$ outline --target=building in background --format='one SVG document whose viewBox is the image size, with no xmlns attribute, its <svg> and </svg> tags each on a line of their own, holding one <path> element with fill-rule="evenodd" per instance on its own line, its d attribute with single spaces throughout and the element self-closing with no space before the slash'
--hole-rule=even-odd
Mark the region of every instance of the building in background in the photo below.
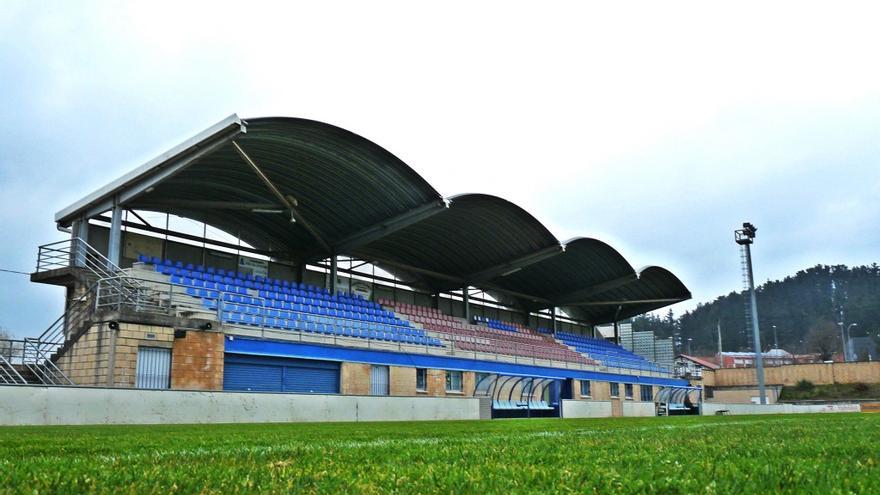
<svg viewBox="0 0 880 495">
<path fill-rule="evenodd" d="M 714 357 L 700 357 L 680 354 L 675 357 L 675 376 L 687 379 L 701 379 L 703 375 L 703 370 L 715 370 L 719 368 L 718 362 L 713 362 Z"/>
<path fill-rule="evenodd" d="M 794 364 L 805 364 L 819 362 L 819 357 L 814 354 L 792 354 L 782 349 L 773 349 L 762 354 L 764 366 L 780 366 Z M 755 355 L 751 352 L 723 352 L 720 358 L 716 353 L 715 361 L 721 364 L 721 368 L 747 368 L 754 367 Z"/>
</svg>

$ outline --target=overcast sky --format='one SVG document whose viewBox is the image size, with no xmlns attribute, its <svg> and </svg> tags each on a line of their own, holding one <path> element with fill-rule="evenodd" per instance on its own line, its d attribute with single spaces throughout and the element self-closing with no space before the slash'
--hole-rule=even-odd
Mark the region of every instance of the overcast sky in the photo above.
<svg viewBox="0 0 880 495">
<path fill-rule="evenodd" d="M 33 271 L 37 245 L 65 237 L 52 224 L 55 211 L 226 116 L 298 116 L 332 123 L 372 139 L 403 159 L 445 195 L 480 191 L 511 199 L 543 221 L 560 240 L 583 234 L 608 241 L 637 267 L 656 263 L 678 273 L 695 297 L 674 307 L 677 314 L 740 287 L 739 257 L 731 232 L 747 219 L 759 227 L 754 256 L 758 281 L 778 278 L 818 263 L 866 264 L 880 260 L 880 35 L 877 4 L 734 2 L 722 7 L 705 2 L 628 4 L 629 8 L 569 4 L 444 2 L 431 9 L 421 2 L 283 3 L 242 2 L 193 4 L 180 2 L 99 3 L 1 1 L 0 6 L 0 212 L 4 238 L 0 246 L 0 269 Z M 26 276 L 0 272 L 0 325 L 21 336 L 38 334 L 62 312 L 62 290 L 29 283 Z"/>
</svg>

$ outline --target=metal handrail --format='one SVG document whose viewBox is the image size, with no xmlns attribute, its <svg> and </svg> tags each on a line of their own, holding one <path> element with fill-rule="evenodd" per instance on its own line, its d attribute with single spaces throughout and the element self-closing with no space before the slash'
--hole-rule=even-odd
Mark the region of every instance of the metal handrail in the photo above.
<svg viewBox="0 0 880 495">
<path fill-rule="evenodd" d="M 218 294 L 216 309 L 209 310 L 202 305 L 200 297 L 196 303 L 194 297 L 186 293 L 189 286 L 168 282 L 143 279 L 126 275 L 118 275 L 96 282 L 95 309 L 131 309 L 135 311 L 172 315 L 181 311 L 194 310 L 210 314 L 219 322 L 224 323 L 223 313 L 226 309 L 226 303 L 266 309 L 271 298 L 247 295 L 252 299 L 258 300 L 261 304 L 229 303 L 224 300 L 226 295 L 242 295 L 237 293 L 207 289 Z M 589 359 L 576 351 L 569 349 L 571 353 L 576 353 L 584 360 L 509 353 L 494 351 L 462 348 L 461 344 L 484 344 L 493 339 L 471 329 L 472 335 L 442 331 L 420 325 L 427 335 L 439 338 L 449 345 L 443 346 L 449 355 L 474 357 L 487 356 L 496 360 L 524 364 L 536 364 L 546 362 L 570 369 L 615 371 L 641 375 L 664 373 L 653 370 L 630 368 L 597 362 L 593 364 L 584 362 Z M 137 281 L 140 288 L 135 298 L 119 298 L 114 289 L 120 285 L 108 283 L 112 280 L 124 278 Z M 267 330 L 277 330 L 277 328 L 266 324 L 266 317 L 261 316 L 258 324 L 242 326 L 257 328 L 263 333 Z M 517 342 L 517 348 L 545 352 L 549 347 Z M 311 318 L 331 318 L 335 321 L 348 320 L 343 317 L 315 315 L 311 312 L 284 311 L 306 315 Z M 382 339 L 355 337 L 361 341 L 366 341 L 368 348 L 379 342 L 385 345 L 396 343 Z M 300 338 L 313 332 L 285 328 L 285 332 L 298 333 Z M 424 344 L 426 354 L 439 347 Z M 414 346 L 419 344 L 396 342 L 401 349 L 404 344 Z M 403 318 L 412 316 L 404 313 L 396 313 Z M 327 335 L 335 341 L 340 335 Z"/>
<path fill-rule="evenodd" d="M 9 383 L 28 384 L 27 380 L 16 370 L 16 365 L 26 367 L 33 376 L 37 378 L 41 383 L 49 385 L 75 385 L 72 381 L 51 359 L 44 350 L 43 342 L 36 339 L 25 338 L 21 340 L 9 339 L 0 339 L 0 368 L 4 373 L 3 381 Z"/>
<path fill-rule="evenodd" d="M 77 267 L 85 269 L 95 277 L 101 279 L 109 279 L 123 272 L 122 269 L 81 238 L 77 237 L 72 238 L 39 246 L 37 260 L 36 272 L 39 273 L 56 269 L 71 267 Z M 124 285 L 120 287 L 120 294 L 126 297 L 131 297 L 138 287 L 135 282 L 133 286 L 131 280 L 122 280 Z"/>
<path fill-rule="evenodd" d="M 209 312 L 222 323 L 226 304 L 225 295 L 241 295 L 241 294 L 215 290 L 210 291 L 219 294 L 216 311 L 208 311 L 200 303 L 196 304 L 192 301 L 193 296 L 186 294 L 187 286 L 168 282 L 140 279 L 126 275 L 119 275 L 111 278 L 128 278 L 138 280 L 142 288 L 141 295 L 134 301 L 118 298 L 112 290 L 118 283 L 105 288 L 105 284 L 109 279 L 100 279 L 96 285 L 96 309 L 120 309 L 124 307 L 137 311 L 158 313 L 170 315 L 178 311 L 188 309 Z M 439 332 L 429 329 L 423 329 L 428 337 L 433 333 L 452 344 L 447 349 L 451 355 L 475 355 L 479 353 L 495 355 L 496 360 L 511 359 L 518 363 L 528 362 L 533 364 L 540 360 L 561 362 L 555 358 L 545 358 L 486 351 L 468 351 L 456 347 L 456 343 L 467 342 L 463 336 L 450 333 Z M 266 303 L 272 299 L 258 296 L 247 296 L 261 302 L 257 305 L 241 303 L 245 307 L 270 308 Z M 288 311 L 314 318 L 331 318 L 337 321 L 349 321 L 343 317 L 326 317 L 306 312 Z M 382 339 L 356 337 L 367 342 L 368 348 L 376 343 L 388 344 L 393 342 Z M 263 331 L 276 329 L 266 324 L 265 318 L 261 318 L 259 324 L 252 326 Z M 311 333 L 297 330 L 284 330 L 304 335 Z M 425 343 L 426 352 L 438 348 Z M 401 348 L 403 344 L 412 346 L 420 344 L 397 342 Z M 350 320 L 353 325 L 362 320 Z M 532 346 L 544 350 L 548 347 Z M 338 335 L 327 335 L 335 339 Z M 521 347 L 531 344 L 522 344 Z"/>
<path fill-rule="evenodd" d="M 487 351 L 474 351 L 469 354 L 475 358 L 477 352 L 514 357 L 514 362 L 522 361 L 534 363 L 538 360 L 548 360 L 552 363 L 559 362 L 569 369 L 573 363 L 580 369 L 586 369 L 590 370 L 601 369 L 631 374 L 635 373 L 640 376 L 646 374 L 657 374 L 672 375 L 667 368 L 657 365 L 661 370 L 659 371 L 642 367 L 632 367 L 625 365 L 628 361 L 624 359 L 601 360 L 585 356 L 584 359 L 594 360 L 596 364 L 586 364 L 581 362 L 564 359 L 543 358 L 519 354 L 510 354 Z M 480 335 L 476 329 L 471 328 L 476 325 L 468 324 L 463 324 L 460 329 L 463 333 L 455 333 L 432 329 L 428 330 L 434 333 L 454 342 L 464 342 L 478 344 L 483 344 L 490 340 L 498 340 L 497 338 L 487 335 Z M 543 350 L 548 348 L 530 344 L 517 342 L 517 347 L 536 347 Z M 575 353 L 583 356 L 580 352 L 569 348 L 566 344 L 553 340 L 556 344 L 561 345 Z M 398 313 L 407 317 L 421 316 L 425 315 L 412 315 L 404 313 Z M 420 325 L 434 325 L 429 323 Z"/>
<path fill-rule="evenodd" d="M 74 385 L 73 381 L 42 351 L 38 341 L 34 341 L 31 339 L 24 339 L 25 352 L 25 356 L 29 356 L 27 349 L 30 344 L 33 359 L 24 363 L 45 384 L 58 385 Z"/>
<path fill-rule="evenodd" d="M 1 371 L 0 378 L 4 383 L 11 384 L 27 384 L 26 380 L 22 377 L 11 363 L 0 353 L 0 373 Z"/>
</svg>

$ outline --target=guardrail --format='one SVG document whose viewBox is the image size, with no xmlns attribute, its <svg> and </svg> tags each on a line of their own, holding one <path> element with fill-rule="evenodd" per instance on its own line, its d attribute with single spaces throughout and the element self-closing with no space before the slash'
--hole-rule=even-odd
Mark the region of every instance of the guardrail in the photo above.
<svg viewBox="0 0 880 495">
<path fill-rule="evenodd" d="M 26 338 L 21 340 L 9 339 L 0 339 L 0 381 L 6 383 L 27 384 L 28 380 L 18 371 L 22 369 L 27 369 L 30 375 L 42 384 L 53 385 L 73 385 L 72 381 L 63 373 L 51 359 L 51 353 L 58 348 L 57 344 L 42 342 L 37 339 Z"/>
<path fill-rule="evenodd" d="M 442 349 L 445 355 L 478 359 L 486 359 L 519 364 L 543 365 L 553 367 L 643 375 L 650 374 L 663 374 L 663 372 L 598 363 L 592 364 L 586 362 L 588 358 L 563 359 L 539 356 L 548 351 L 548 346 L 516 343 L 517 348 L 522 351 L 518 355 L 466 347 L 485 345 L 488 338 L 477 333 L 465 335 L 424 328 L 425 334 L 439 338 L 447 345 L 443 347 L 385 340 L 380 338 L 348 337 L 342 335 L 305 331 L 267 325 L 265 314 L 252 325 L 243 323 L 240 327 L 258 330 L 264 335 L 266 331 L 282 331 L 297 337 L 299 342 L 308 336 L 337 344 L 343 339 L 347 342 L 365 342 L 368 348 L 378 347 L 387 348 L 397 345 L 398 349 L 421 347 L 425 353 Z M 189 286 L 122 275 L 99 280 L 95 287 L 95 310 L 118 310 L 125 309 L 139 312 L 175 316 L 189 312 L 200 313 L 225 324 L 223 313 L 229 310 L 229 304 L 273 310 L 267 303 L 272 299 L 249 295 L 250 300 L 257 300 L 259 304 L 249 304 L 227 301 L 227 297 L 242 295 L 238 293 L 213 290 L 217 304 L 216 308 L 209 309 L 202 305 L 202 298 L 187 293 Z M 343 317 L 318 315 L 303 311 L 282 310 L 305 316 L 310 322 L 345 326 L 348 321 L 352 328 L 362 320 L 349 320 Z M 126 279 L 136 282 L 137 290 L 129 294 L 119 294 L 119 287 L 135 284 L 122 284 L 118 279 Z M 398 314 L 405 318 L 409 315 Z"/>
</svg>

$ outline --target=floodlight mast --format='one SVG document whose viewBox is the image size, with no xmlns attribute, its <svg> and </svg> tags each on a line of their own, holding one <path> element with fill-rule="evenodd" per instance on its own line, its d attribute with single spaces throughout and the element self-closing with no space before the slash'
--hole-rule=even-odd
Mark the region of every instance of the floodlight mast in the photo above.
<svg viewBox="0 0 880 495">
<path fill-rule="evenodd" d="M 752 327 L 756 370 L 760 401 L 762 405 L 767 403 L 766 396 L 761 344 L 757 311 L 752 262 L 751 258 L 750 247 L 754 240 L 757 228 L 749 222 L 744 222 L 743 228 L 735 231 L 735 242 L 741 246 L 743 253 L 743 262 L 744 276 L 749 293 L 750 307 L 750 316 Z"/>
</svg>

